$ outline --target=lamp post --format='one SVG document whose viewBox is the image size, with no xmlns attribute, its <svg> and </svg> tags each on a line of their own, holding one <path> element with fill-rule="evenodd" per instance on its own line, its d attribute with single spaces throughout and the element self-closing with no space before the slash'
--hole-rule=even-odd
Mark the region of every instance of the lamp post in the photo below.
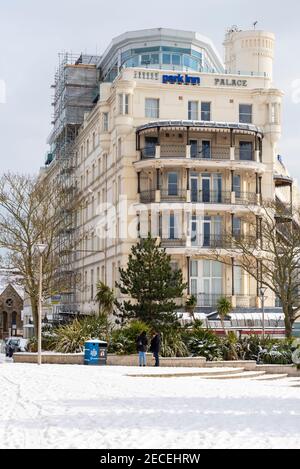
<svg viewBox="0 0 300 469">
<path fill-rule="evenodd" d="M 262 305 L 262 335 L 263 341 L 265 338 L 265 293 L 267 289 L 267 287 L 261 287 L 260 289 L 260 293 Z"/>
<path fill-rule="evenodd" d="M 38 304 L 38 365 L 41 365 L 42 361 L 42 292 L 43 270 L 43 255 L 47 247 L 47 245 L 43 244 L 36 244 L 35 248 L 39 256 L 39 281 Z"/>
</svg>

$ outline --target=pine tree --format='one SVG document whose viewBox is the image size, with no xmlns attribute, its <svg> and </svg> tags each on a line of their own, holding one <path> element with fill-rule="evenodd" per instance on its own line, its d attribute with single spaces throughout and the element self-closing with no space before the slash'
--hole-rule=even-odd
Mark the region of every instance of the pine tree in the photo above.
<svg viewBox="0 0 300 469">
<path fill-rule="evenodd" d="M 173 270 L 170 262 L 171 258 L 161 246 L 157 244 L 157 240 L 152 238 L 150 234 L 147 239 L 141 240 L 140 243 L 132 247 L 129 257 L 128 264 L 126 269 L 120 269 L 120 283 L 115 283 L 122 294 L 131 298 L 133 300 L 126 300 L 122 303 L 118 303 L 119 315 L 123 323 L 131 319 L 137 319 L 143 321 L 152 327 L 159 329 L 169 325 L 174 325 L 178 323 L 175 312 L 176 306 L 175 299 L 182 297 L 187 285 L 183 283 L 182 270 Z"/>
</svg>

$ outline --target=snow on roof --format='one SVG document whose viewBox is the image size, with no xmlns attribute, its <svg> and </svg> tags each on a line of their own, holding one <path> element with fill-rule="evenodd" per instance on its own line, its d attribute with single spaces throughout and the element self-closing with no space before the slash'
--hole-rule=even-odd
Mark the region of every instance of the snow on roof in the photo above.
<svg viewBox="0 0 300 469">
<path fill-rule="evenodd" d="M 6 288 L 10 285 L 15 289 L 19 296 L 23 299 L 24 297 L 24 289 L 19 285 L 14 284 L 14 283 L 11 278 L 10 279 L 7 275 L 3 275 L 1 276 L 0 277 L 0 295 L 4 292 Z"/>
</svg>

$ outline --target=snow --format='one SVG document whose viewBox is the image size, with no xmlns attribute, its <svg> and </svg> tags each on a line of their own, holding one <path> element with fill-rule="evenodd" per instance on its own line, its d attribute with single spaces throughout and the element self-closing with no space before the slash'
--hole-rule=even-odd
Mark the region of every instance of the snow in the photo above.
<svg viewBox="0 0 300 469">
<path fill-rule="evenodd" d="M 107 449 L 154 448 L 300 448 L 300 380 L 289 378 L 280 381 L 228 380 L 205 380 L 198 377 L 160 378 L 128 377 L 128 374 L 145 373 L 145 368 L 121 367 L 94 367 L 71 365 L 52 365 L 16 364 L 5 360 L 3 355 L 0 359 L 0 448 L 103 448 Z M 149 374 L 154 369 L 147 368 Z M 188 371 L 198 371 L 194 368 Z"/>
</svg>

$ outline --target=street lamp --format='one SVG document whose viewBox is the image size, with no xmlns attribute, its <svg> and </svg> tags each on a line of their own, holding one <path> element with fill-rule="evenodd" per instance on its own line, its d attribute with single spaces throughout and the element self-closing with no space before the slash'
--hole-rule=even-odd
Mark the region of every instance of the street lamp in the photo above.
<svg viewBox="0 0 300 469">
<path fill-rule="evenodd" d="M 43 255 L 46 249 L 47 249 L 47 245 L 45 244 L 37 244 L 36 246 L 35 244 L 35 249 L 39 256 L 40 261 L 39 264 L 39 287 L 38 314 L 38 365 L 41 365 L 42 361 L 42 292 L 43 270 Z"/>
<path fill-rule="evenodd" d="M 263 341 L 265 338 L 265 295 L 267 288 L 268 287 L 261 287 L 260 290 L 260 294 L 262 305 L 262 335 Z"/>
</svg>

